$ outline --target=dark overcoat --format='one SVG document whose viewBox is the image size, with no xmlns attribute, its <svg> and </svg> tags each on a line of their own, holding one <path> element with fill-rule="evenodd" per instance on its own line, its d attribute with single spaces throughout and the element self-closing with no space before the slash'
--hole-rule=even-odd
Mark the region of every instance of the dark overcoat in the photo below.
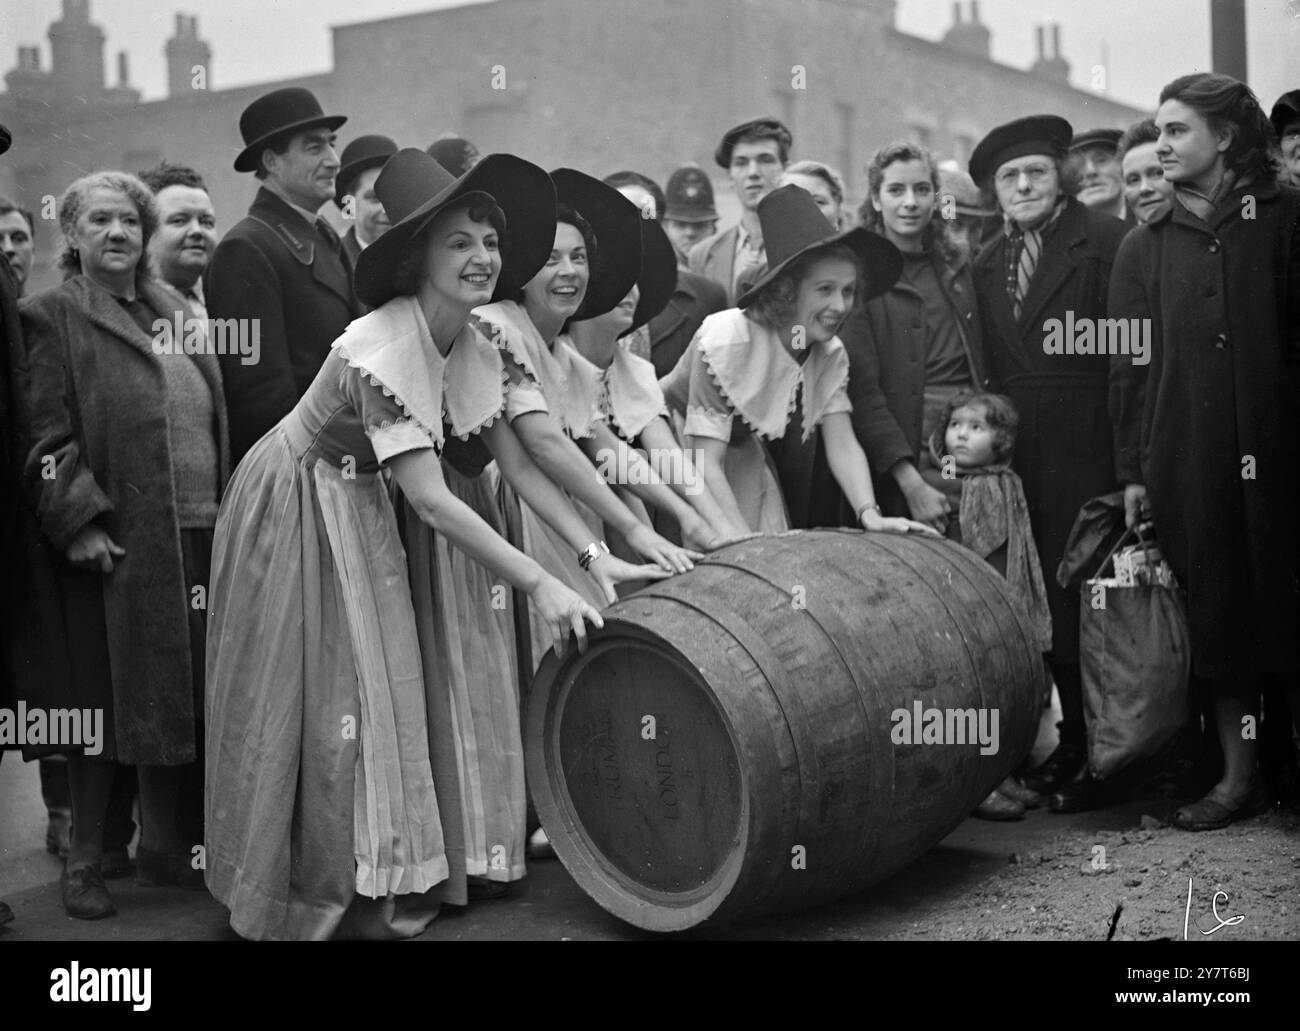
<svg viewBox="0 0 1300 1031">
<path fill-rule="evenodd" d="M 727 307 L 726 292 L 721 285 L 708 278 L 685 269 L 679 269 L 676 288 L 666 307 L 648 323 L 651 342 L 651 360 L 658 378 L 665 376 L 674 368 L 702 323 L 706 317 Z"/>
<path fill-rule="evenodd" d="M 1047 237 L 1018 320 L 1014 315 L 1006 284 L 1007 238 L 1004 233 L 989 244 L 976 259 L 974 277 L 992 386 L 1012 399 L 1021 419 L 1012 467 L 1022 480 L 1040 561 L 1045 574 L 1053 625 L 1052 660 L 1064 663 L 1078 662 L 1079 594 L 1059 587 L 1053 575 L 1080 507 L 1089 499 L 1115 491 L 1111 432 L 1107 409 L 1109 361 L 1105 355 L 1046 354 L 1047 320 L 1107 318 L 1107 291 L 1116 250 L 1128 229 L 1121 220 L 1091 211 L 1072 197 Z"/>
<path fill-rule="evenodd" d="M 128 764 L 178 765 L 195 759 L 195 721 L 188 613 L 192 599 L 187 591 L 173 482 L 162 361 L 194 360 L 213 396 L 220 486 L 229 478 L 230 460 L 219 364 L 212 355 L 184 356 L 155 354 L 154 341 L 107 290 L 80 274 L 57 287 L 20 302 L 26 356 L 30 445 L 24 469 L 28 495 L 50 554 L 48 590 L 38 592 L 60 601 L 62 621 L 48 628 L 52 646 L 68 649 L 73 684 L 47 683 L 41 704 L 84 706 L 84 685 L 106 671 L 75 667 L 105 655 L 111 690 L 111 734 L 104 755 Z M 77 533 L 93 521 L 127 552 L 108 575 L 86 572 L 68 564 L 65 551 Z M 152 283 L 139 283 L 139 297 L 163 319 L 172 320 L 176 300 Z"/>
<path fill-rule="evenodd" d="M 1122 482 L 1145 484 L 1161 547 L 1187 593 L 1193 669 L 1204 678 L 1297 671 L 1297 427 L 1300 423 L 1300 192 L 1268 180 L 1234 189 L 1206 222 L 1176 201 L 1168 213 L 1132 233 L 1120 249 L 1111 283 L 1110 303 L 1113 316 L 1152 320 L 1152 360 L 1144 369 L 1118 360 L 1112 366 L 1112 413 L 1116 426 L 1118 476 Z"/>
<path fill-rule="evenodd" d="M 872 470 L 876 499 L 885 515 L 911 516 L 904 497 L 889 469 L 904 459 L 918 464 L 925 442 L 922 438 L 927 343 L 922 296 L 908 284 L 900 281 L 890 290 L 896 299 L 913 307 L 913 316 L 899 322 L 882 296 L 855 306 L 840 334 L 850 361 L 849 397 L 853 406 L 852 422 Z M 970 263 L 964 256 L 952 263 L 938 262 L 936 269 L 941 287 L 959 331 L 972 383 L 981 389 L 989 388 L 988 371 Z"/>
<path fill-rule="evenodd" d="M 245 365 L 239 354 L 220 357 L 230 425 L 232 452 L 236 461 L 295 406 L 319 370 L 333 342 L 360 312 L 352 290 L 351 267 L 344 251 L 335 252 L 312 225 L 274 192 L 261 188 L 247 215 L 223 237 L 205 274 L 204 289 L 210 318 L 256 319 L 260 337 L 260 361 Z"/>
</svg>

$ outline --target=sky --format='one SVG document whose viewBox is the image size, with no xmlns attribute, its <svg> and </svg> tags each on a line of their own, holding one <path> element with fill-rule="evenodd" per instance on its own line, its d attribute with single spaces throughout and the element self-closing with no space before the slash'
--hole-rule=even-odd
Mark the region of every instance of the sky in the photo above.
<svg viewBox="0 0 1300 1031">
<path fill-rule="evenodd" d="M 106 65 L 112 86 L 116 84 L 116 52 L 125 49 L 129 55 L 132 83 L 148 100 L 165 96 L 164 41 L 172 34 L 176 12 L 198 15 L 200 35 L 213 49 L 211 89 L 328 71 L 332 65 L 330 26 L 461 4 L 466 0 L 91 0 L 91 17 L 107 34 Z M 1035 58 L 1034 26 L 1046 23 L 1060 23 L 1063 54 L 1072 64 L 1072 82 L 1088 89 L 1101 65 L 1107 94 L 1134 106 L 1154 108 L 1161 85 L 1180 74 L 1209 67 L 1209 0 L 979 0 L 981 20 L 991 29 L 993 58 L 1018 67 L 1027 67 Z M 1249 80 L 1266 107 L 1284 90 L 1300 87 L 1300 0 L 1246 0 Z M 61 15 L 61 0 L 0 0 L 0 74 L 14 67 L 18 45 L 41 45 L 43 68 L 49 69 L 47 26 Z M 896 21 L 901 31 L 938 39 L 952 22 L 952 0 L 898 0 Z M 297 40 L 292 50 L 284 45 L 287 39 Z M 966 10 L 971 0 L 959 0 Z"/>
</svg>

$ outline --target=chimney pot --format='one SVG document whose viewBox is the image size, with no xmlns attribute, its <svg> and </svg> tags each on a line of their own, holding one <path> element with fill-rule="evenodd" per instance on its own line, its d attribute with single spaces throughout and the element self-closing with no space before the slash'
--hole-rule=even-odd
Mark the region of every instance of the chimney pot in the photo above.
<svg viewBox="0 0 1300 1031">
<path fill-rule="evenodd" d="M 1038 25 L 1035 30 L 1036 34 L 1036 40 L 1037 58 L 1042 61 L 1045 57 L 1045 34 L 1043 25 Z"/>
<path fill-rule="evenodd" d="M 1057 59 L 1061 58 L 1060 45 L 1060 24 L 1055 22 L 1052 26 L 1052 41 L 1053 57 Z"/>
<path fill-rule="evenodd" d="M 961 25 L 963 21 L 961 6 L 959 0 L 954 0 L 952 5 L 953 11 L 953 25 Z"/>
<path fill-rule="evenodd" d="M 979 9 L 978 0 L 971 0 L 971 19 L 972 23 L 979 23 Z"/>
</svg>

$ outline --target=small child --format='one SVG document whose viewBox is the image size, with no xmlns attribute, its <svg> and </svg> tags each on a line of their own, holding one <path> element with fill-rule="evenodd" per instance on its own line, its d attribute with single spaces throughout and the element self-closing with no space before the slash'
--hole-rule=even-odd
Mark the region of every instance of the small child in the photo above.
<svg viewBox="0 0 1300 1031">
<path fill-rule="evenodd" d="M 978 391 L 963 391 L 950 398 L 929 445 L 931 462 L 923 464 L 921 474 L 926 481 L 949 497 L 955 516 L 948 521 L 947 536 L 980 555 L 1004 577 L 1033 629 L 1042 652 L 1051 648 L 1051 620 L 1041 568 L 1031 530 L 1028 508 L 1019 476 L 1009 468 L 1019 419 L 1014 407 L 1006 396 Z M 976 815 L 986 819 L 1018 819 L 1027 805 L 1037 805 L 1039 797 L 1009 777 L 976 809 Z"/>
</svg>

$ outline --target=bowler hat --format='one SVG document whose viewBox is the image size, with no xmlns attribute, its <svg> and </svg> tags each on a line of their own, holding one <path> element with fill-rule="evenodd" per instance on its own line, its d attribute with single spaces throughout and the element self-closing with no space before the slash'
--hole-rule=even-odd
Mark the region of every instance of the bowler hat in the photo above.
<svg viewBox="0 0 1300 1031">
<path fill-rule="evenodd" d="M 642 218 L 640 222 L 641 236 L 641 269 L 636 283 L 639 295 L 632 323 L 620 336 L 624 336 L 649 322 L 666 307 L 676 288 L 678 273 L 675 249 L 658 221 L 654 219 Z"/>
<path fill-rule="evenodd" d="M 717 220 L 719 216 L 715 208 L 712 185 L 704 170 L 694 165 L 687 165 L 674 171 L 667 181 L 665 218 L 682 222 L 704 222 Z"/>
<path fill-rule="evenodd" d="M 589 279 L 583 302 L 573 321 L 586 320 L 608 312 L 620 303 L 636 283 L 641 267 L 641 212 L 616 189 L 584 173 L 562 167 L 551 172 L 558 202 L 571 208 L 591 226 L 596 238 L 596 255 L 589 271 Z"/>
<path fill-rule="evenodd" d="M 437 140 L 427 148 L 427 153 L 455 176 L 462 175 L 472 167 L 479 157 L 477 149 L 470 141 L 450 134 Z"/>
<path fill-rule="evenodd" d="M 234 161 L 235 171 L 246 172 L 257 170 L 262 150 L 288 136 L 317 127 L 335 130 L 347 121 L 346 116 L 326 116 L 313 92 L 299 87 L 290 87 L 273 91 L 254 100 L 241 114 L 239 126 L 245 146 Z"/>
<path fill-rule="evenodd" d="M 516 293 L 544 264 L 554 245 L 555 192 L 546 171 L 518 157 L 504 154 L 489 155 L 463 176 L 456 178 L 424 152 L 412 147 L 399 150 L 383 167 L 374 188 L 393 226 L 360 253 L 354 277 L 355 294 L 369 307 L 376 308 L 394 297 L 393 276 L 408 244 L 445 208 L 468 195 L 488 195 L 505 214 L 509 241 L 493 296 L 494 300 Z"/>
<path fill-rule="evenodd" d="M 399 148 L 391 138 L 381 135 L 364 135 L 353 140 L 344 149 L 340 158 L 341 166 L 336 176 L 336 192 L 335 201 L 341 208 L 345 194 L 351 193 L 352 181 L 362 172 L 375 167 L 382 167 Z"/>
<path fill-rule="evenodd" d="M 0 124 L 0 155 L 9 150 L 12 142 L 12 136 L 8 128 Z"/>
<path fill-rule="evenodd" d="M 735 145 L 743 137 L 761 129 L 765 135 L 772 134 L 783 144 L 782 150 L 788 153 L 792 145 L 792 136 L 788 128 L 775 117 L 761 117 L 737 125 L 726 132 L 715 151 L 715 162 L 724 169 L 730 168 L 732 151 Z"/>
<path fill-rule="evenodd" d="M 1123 134 L 1122 130 L 1109 128 L 1098 128 L 1084 131 L 1077 134 L 1072 138 L 1069 148 L 1071 152 L 1094 146 L 1103 146 L 1113 151 L 1117 151 L 1120 138 Z"/>
<path fill-rule="evenodd" d="M 1035 115 L 1015 120 L 992 129 L 977 145 L 970 158 L 969 167 L 972 178 L 978 184 L 982 184 L 991 178 L 1001 164 L 1018 157 L 1034 154 L 1045 154 L 1057 159 L 1067 157 L 1073 132 L 1071 124 L 1063 118 L 1053 115 Z"/>
<path fill-rule="evenodd" d="M 1288 91 L 1279 97 L 1273 106 L 1270 115 L 1270 120 L 1276 133 L 1280 137 L 1288 123 L 1300 118 L 1300 89 Z"/>
<path fill-rule="evenodd" d="M 798 258 L 820 248 L 842 243 L 855 251 L 862 262 L 865 275 L 865 287 L 858 297 L 867 300 L 884 293 L 897 281 L 902 271 L 903 259 L 898 249 L 883 237 L 861 227 L 835 232 L 810 194 L 800 187 L 791 184 L 772 191 L 759 202 L 757 211 L 761 227 L 768 266 L 762 276 L 738 297 L 735 307 L 746 308 Z"/>
</svg>

